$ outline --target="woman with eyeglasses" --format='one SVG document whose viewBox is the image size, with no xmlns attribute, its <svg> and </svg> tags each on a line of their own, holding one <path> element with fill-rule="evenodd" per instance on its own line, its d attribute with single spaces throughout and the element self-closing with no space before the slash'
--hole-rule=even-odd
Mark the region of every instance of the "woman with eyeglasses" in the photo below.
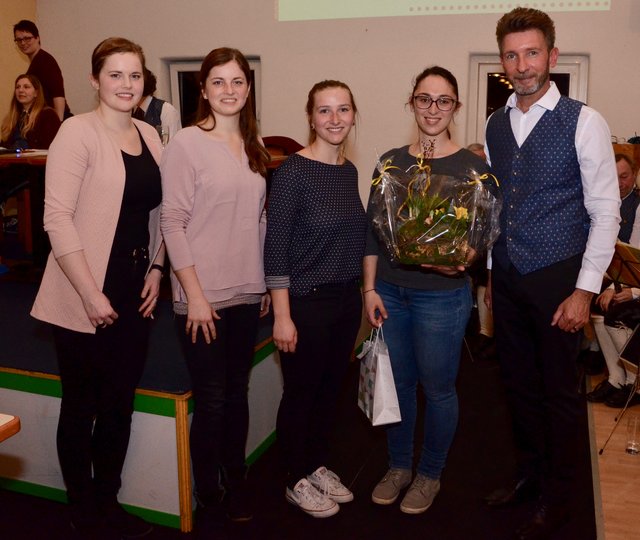
<svg viewBox="0 0 640 540">
<path fill-rule="evenodd" d="M 392 505 L 405 487 L 410 486 L 400 505 L 401 512 L 418 515 L 429 508 L 440 489 L 440 478 L 457 425 L 458 405 L 455 385 L 461 352 L 462 341 L 472 305 L 470 281 L 464 267 L 454 267 L 398 264 L 392 260 L 372 229 L 372 210 L 369 206 L 369 227 L 363 267 L 364 274 L 363 293 L 367 319 L 374 327 L 384 325 L 384 337 L 389 349 L 402 420 L 387 427 L 389 469 L 372 492 L 372 502 L 382 505 Z M 381 161 L 391 158 L 393 165 L 403 170 L 411 169 L 429 148 L 433 150 L 432 173 L 462 177 L 471 169 L 481 174 L 488 170 L 484 161 L 452 140 L 449 127 L 461 104 L 458 99 L 458 86 L 455 77 L 446 69 L 433 65 L 417 76 L 408 104 L 414 115 L 418 135 L 411 144 L 390 150 L 382 156 Z M 422 388 L 426 402 L 423 443 L 415 477 L 413 473 L 414 434 L 417 414 L 416 392 L 419 383 Z"/>
</svg>

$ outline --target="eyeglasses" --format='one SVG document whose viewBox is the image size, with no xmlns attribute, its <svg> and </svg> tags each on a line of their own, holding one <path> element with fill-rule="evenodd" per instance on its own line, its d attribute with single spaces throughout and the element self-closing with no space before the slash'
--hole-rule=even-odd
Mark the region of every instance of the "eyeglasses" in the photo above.
<svg viewBox="0 0 640 540">
<path fill-rule="evenodd" d="M 420 94 L 412 97 L 415 108 L 423 110 L 429 109 L 434 102 L 438 109 L 445 112 L 451 110 L 458 101 L 448 96 L 442 96 L 435 99 L 428 95 L 424 94 Z"/>
<path fill-rule="evenodd" d="M 33 40 L 34 38 L 34 36 L 26 36 L 28 37 L 16 38 L 15 37 L 14 42 L 18 44 L 25 43 L 27 43 Z"/>
</svg>

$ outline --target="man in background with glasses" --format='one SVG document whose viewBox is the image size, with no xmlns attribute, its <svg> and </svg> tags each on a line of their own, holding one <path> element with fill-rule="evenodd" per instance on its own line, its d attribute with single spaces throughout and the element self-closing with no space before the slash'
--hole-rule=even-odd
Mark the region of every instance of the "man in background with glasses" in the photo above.
<svg viewBox="0 0 640 540">
<path fill-rule="evenodd" d="M 43 87 L 46 104 L 55 110 L 61 120 L 70 117 L 71 113 L 65 98 L 64 86 L 62 73 L 57 62 L 53 56 L 41 48 L 39 33 L 37 26 L 32 21 L 22 20 L 14 25 L 14 41 L 21 52 L 25 54 L 31 62 L 26 74 L 35 75 L 40 81 Z"/>
</svg>

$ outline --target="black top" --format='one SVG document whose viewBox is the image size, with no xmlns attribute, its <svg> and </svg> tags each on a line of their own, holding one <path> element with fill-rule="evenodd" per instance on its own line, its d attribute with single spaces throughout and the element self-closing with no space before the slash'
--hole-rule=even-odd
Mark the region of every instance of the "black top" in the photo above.
<svg viewBox="0 0 640 540">
<path fill-rule="evenodd" d="M 265 252 L 265 278 L 267 286 L 272 289 L 288 288 L 293 296 L 305 295 L 319 285 L 343 283 L 360 278 L 366 231 L 366 215 L 359 195 L 357 171 L 354 165 L 348 161 L 341 165 L 331 165 L 293 154 L 275 171 L 269 198 Z"/>
<path fill-rule="evenodd" d="M 125 168 L 125 184 L 120 213 L 113 242 L 112 254 L 123 254 L 130 253 L 134 248 L 147 247 L 150 241 L 149 230 L 149 212 L 161 203 L 162 196 L 160 170 L 142 137 L 140 137 L 142 145 L 141 155 L 135 156 L 122 152 Z"/>
</svg>

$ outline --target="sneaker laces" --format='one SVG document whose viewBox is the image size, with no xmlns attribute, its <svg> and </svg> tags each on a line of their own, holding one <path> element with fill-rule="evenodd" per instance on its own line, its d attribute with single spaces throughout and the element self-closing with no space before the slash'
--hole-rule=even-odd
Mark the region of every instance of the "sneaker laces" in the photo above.
<svg viewBox="0 0 640 540">
<path fill-rule="evenodd" d="M 388 471 L 380 483 L 384 483 L 390 481 L 395 485 L 399 485 L 401 478 L 404 473 L 403 469 L 389 469 Z"/>
<path fill-rule="evenodd" d="M 422 491 L 424 487 L 425 487 L 429 480 L 430 479 L 426 476 L 422 475 L 417 475 L 413 482 L 412 486 L 411 487 L 412 489 L 416 489 Z"/>
<path fill-rule="evenodd" d="M 314 506 L 322 506 L 324 496 L 310 483 L 304 483 L 299 489 L 299 494 L 301 499 L 305 499 L 306 503 L 307 502 L 313 503 Z"/>
<path fill-rule="evenodd" d="M 338 490 L 341 486 L 340 480 L 338 476 L 330 470 L 326 469 L 324 473 L 320 475 L 320 487 L 318 491 L 323 494 L 328 494 Z"/>
</svg>

